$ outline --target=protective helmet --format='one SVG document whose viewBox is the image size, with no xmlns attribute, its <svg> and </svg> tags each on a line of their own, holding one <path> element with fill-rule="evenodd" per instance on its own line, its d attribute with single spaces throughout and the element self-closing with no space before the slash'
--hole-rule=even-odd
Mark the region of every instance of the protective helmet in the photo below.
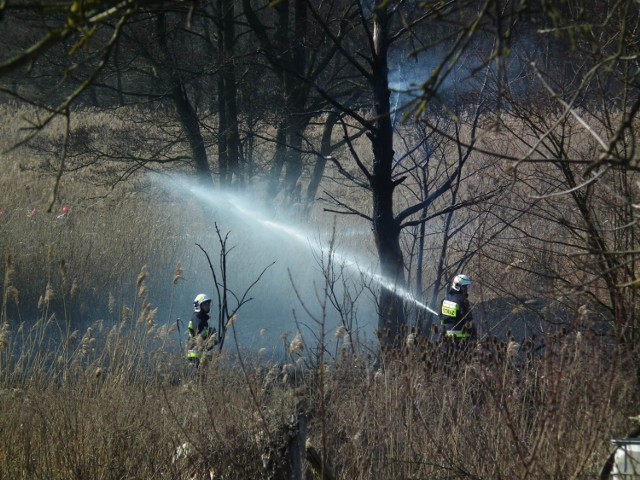
<svg viewBox="0 0 640 480">
<path fill-rule="evenodd" d="M 196 312 L 200 312 L 200 308 L 201 304 L 208 302 L 211 302 L 211 298 L 207 295 L 201 293 L 196 296 L 194 300 L 194 311 Z"/>
<path fill-rule="evenodd" d="M 467 286 L 471 284 L 471 280 L 469 276 L 464 274 L 459 274 L 454 277 L 452 284 L 452 288 L 457 291 L 461 291 L 460 290 L 462 286 Z"/>
</svg>

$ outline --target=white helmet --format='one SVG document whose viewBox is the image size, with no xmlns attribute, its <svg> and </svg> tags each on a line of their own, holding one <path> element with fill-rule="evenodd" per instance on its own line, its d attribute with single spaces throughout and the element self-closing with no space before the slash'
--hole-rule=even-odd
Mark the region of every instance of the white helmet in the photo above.
<svg viewBox="0 0 640 480">
<path fill-rule="evenodd" d="M 196 312 L 200 312 L 200 308 L 201 304 L 208 302 L 211 302 L 211 298 L 207 295 L 201 293 L 196 296 L 194 300 L 194 311 Z"/>
<path fill-rule="evenodd" d="M 461 291 L 460 290 L 462 286 L 467 286 L 471 284 L 471 280 L 469 276 L 464 274 L 459 274 L 454 277 L 452 284 L 452 288 L 457 291 Z"/>
</svg>

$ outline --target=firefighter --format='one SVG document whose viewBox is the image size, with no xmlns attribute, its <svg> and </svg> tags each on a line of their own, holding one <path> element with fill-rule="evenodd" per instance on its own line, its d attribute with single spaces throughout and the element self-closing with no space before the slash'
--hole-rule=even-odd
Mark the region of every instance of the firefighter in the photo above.
<svg viewBox="0 0 640 480">
<path fill-rule="evenodd" d="M 441 306 L 441 320 L 445 333 L 445 337 L 459 343 L 468 340 L 475 340 L 476 336 L 476 329 L 473 321 L 470 304 L 468 300 L 468 288 L 471 283 L 470 277 L 464 274 L 460 274 L 455 276 L 450 287 L 443 300 Z"/>
<path fill-rule="evenodd" d="M 209 326 L 211 303 L 211 299 L 208 295 L 200 293 L 194 298 L 194 311 L 188 325 L 189 339 L 187 346 L 187 358 L 197 366 L 199 364 L 206 352 L 211 351 L 217 342 L 216 334 L 216 330 Z"/>
</svg>

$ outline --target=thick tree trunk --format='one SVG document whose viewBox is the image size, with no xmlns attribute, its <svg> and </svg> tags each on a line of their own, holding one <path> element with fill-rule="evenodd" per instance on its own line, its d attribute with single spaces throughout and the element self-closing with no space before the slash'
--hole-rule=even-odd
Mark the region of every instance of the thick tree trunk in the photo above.
<svg viewBox="0 0 640 480">
<path fill-rule="evenodd" d="M 226 111 L 224 103 L 224 93 L 225 89 L 223 76 L 219 74 L 217 83 L 218 87 L 218 167 L 219 181 L 221 185 L 228 185 L 230 176 L 229 169 L 229 152 L 227 146 L 227 137 L 225 134 L 228 122 L 226 115 Z"/>
<path fill-rule="evenodd" d="M 302 173 L 303 166 L 301 153 L 303 134 L 308 122 L 308 118 L 296 118 L 288 114 L 282 121 L 278 128 L 276 135 L 276 148 L 269 176 L 269 185 L 267 195 L 268 200 L 272 200 L 284 189 L 287 201 L 295 200 L 298 190 L 298 181 Z M 284 176 L 281 183 L 281 177 L 284 169 Z"/>
<path fill-rule="evenodd" d="M 166 75 L 163 79 L 168 88 L 177 113 L 182 128 L 187 138 L 198 179 L 203 185 L 213 185 L 213 183 L 203 136 L 201 132 L 199 119 L 196 111 L 189 99 L 183 83 L 178 73 L 173 67 L 174 64 L 168 52 L 170 51 L 166 42 L 167 34 L 165 22 L 165 14 L 160 14 L 157 19 L 156 26 L 159 41 L 165 55 L 164 62 L 169 69 Z"/>
<path fill-rule="evenodd" d="M 373 230 L 379 257 L 382 275 L 391 283 L 390 288 L 382 287 L 380 300 L 378 328 L 382 347 L 398 347 L 401 343 L 400 336 L 406 321 L 402 298 L 397 295 L 394 290 L 406 288 L 403 254 L 400 245 L 400 227 L 393 214 L 393 195 L 395 187 L 392 175 L 394 153 L 393 144 L 393 127 L 390 114 L 390 93 L 388 79 L 388 49 L 389 45 L 386 7 L 381 6 L 377 10 L 373 31 L 374 51 L 372 74 L 374 101 L 374 108 L 376 116 L 375 129 L 370 136 L 374 158 L 371 182 L 373 199 Z"/>
<path fill-rule="evenodd" d="M 284 180 L 284 186 L 287 200 L 291 202 L 301 202 L 301 197 L 298 182 L 302 174 L 303 166 L 301 151 L 303 136 L 309 121 L 309 116 L 304 112 L 309 92 L 308 85 L 297 74 L 306 74 L 308 54 L 305 39 L 308 34 L 307 0 L 295 0 L 293 7 L 294 36 L 290 40 L 292 52 L 289 62 L 293 68 L 292 71 L 287 70 L 284 74 L 284 91 L 287 108 L 287 115 L 289 115 L 288 142 L 289 151 L 286 160 L 286 168 Z"/>
<path fill-rule="evenodd" d="M 243 6 L 247 21 L 253 30 L 270 60 L 276 67 L 282 104 L 277 106 L 282 115 L 277 134 L 277 144 L 267 192 L 267 200 L 273 200 L 284 188 L 287 201 L 295 201 L 301 195 L 298 183 L 303 170 L 301 149 L 304 133 L 310 119 L 306 108 L 310 87 L 309 83 L 301 79 L 307 76 L 309 49 L 307 40 L 309 34 L 308 23 L 308 0 L 286 0 L 273 3 L 274 18 L 273 28 L 269 29 L 264 26 L 254 11 L 249 0 L 243 0 Z M 289 27 L 293 21 L 293 30 Z M 280 178 L 284 169 L 284 178 Z"/>
<path fill-rule="evenodd" d="M 116 86 L 119 106 L 125 106 L 124 89 L 122 79 L 123 75 L 120 66 L 120 51 L 121 45 L 119 41 L 115 46 L 114 55 L 114 64 L 116 76 Z"/>
<path fill-rule="evenodd" d="M 308 214 L 314 203 L 321 182 L 323 177 L 327 161 L 327 157 L 331 154 L 332 148 L 332 141 L 331 143 L 333 129 L 337 122 L 339 117 L 337 113 L 333 112 L 329 114 L 324 126 L 320 149 L 320 156 L 317 160 L 313 170 L 306 194 L 304 211 Z"/>
<path fill-rule="evenodd" d="M 237 95 L 237 86 L 234 59 L 235 33 L 234 0 L 218 0 L 218 4 L 221 18 L 219 33 L 219 53 L 223 63 L 220 75 L 219 90 L 219 109 L 220 113 L 219 132 L 219 154 L 221 162 L 221 183 L 229 185 L 234 181 L 239 184 L 243 183 L 240 167 L 240 138 L 238 126 Z"/>
<path fill-rule="evenodd" d="M 271 168 L 269 174 L 269 182 L 267 190 L 267 200 L 273 200 L 279 191 L 280 187 L 279 183 L 281 174 L 285 160 L 286 152 L 287 154 L 286 141 L 287 137 L 286 130 L 287 126 L 284 120 L 279 125 L 276 134 L 276 146 L 273 158 L 271 164 Z"/>
<path fill-rule="evenodd" d="M 285 175 L 283 181 L 283 185 L 287 201 L 296 203 L 300 201 L 300 196 L 298 182 L 302 174 L 303 168 L 303 161 L 301 152 L 303 135 L 306 128 L 307 122 L 305 119 L 298 119 L 290 118 L 290 126 L 288 130 L 287 144 L 288 148 L 285 158 Z"/>
<path fill-rule="evenodd" d="M 206 185 L 213 185 L 207 154 L 203 138 L 201 133 L 198 116 L 196 112 L 189 100 L 180 81 L 174 78 L 172 81 L 172 98 L 178 114 L 182 128 L 187 137 L 196 171 L 200 182 Z"/>
</svg>

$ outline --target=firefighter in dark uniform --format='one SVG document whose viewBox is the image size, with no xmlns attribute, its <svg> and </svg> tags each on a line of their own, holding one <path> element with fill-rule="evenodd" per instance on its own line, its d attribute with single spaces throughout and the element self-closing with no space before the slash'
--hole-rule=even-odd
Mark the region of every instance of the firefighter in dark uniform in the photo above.
<svg viewBox="0 0 640 480">
<path fill-rule="evenodd" d="M 459 274 L 454 278 L 450 288 L 443 299 L 441 306 L 441 321 L 443 326 L 446 339 L 450 340 L 457 344 L 476 339 L 476 329 L 473 321 L 470 304 L 468 300 L 468 287 L 471 283 L 469 275 Z"/>
<path fill-rule="evenodd" d="M 208 322 L 210 318 L 209 314 L 211 307 L 211 298 L 205 294 L 198 294 L 194 300 L 194 311 L 188 325 L 189 339 L 187 346 L 187 356 L 188 360 L 197 366 L 200 362 L 206 353 L 213 349 L 217 341 L 215 329 L 210 327 Z"/>
</svg>

